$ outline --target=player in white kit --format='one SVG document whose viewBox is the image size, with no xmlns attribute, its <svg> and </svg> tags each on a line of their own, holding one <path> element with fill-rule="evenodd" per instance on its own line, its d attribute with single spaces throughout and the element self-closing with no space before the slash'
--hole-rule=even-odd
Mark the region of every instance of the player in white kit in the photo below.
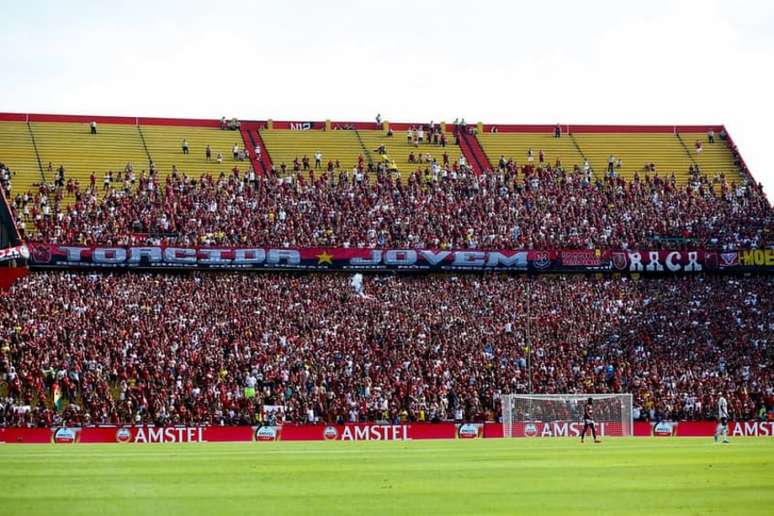
<svg viewBox="0 0 774 516">
<path fill-rule="evenodd" d="M 718 442 L 719 435 L 723 435 L 723 443 L 729 443 L 728 436 L 728 414 L 727 401 L 722 392 L 719 393 L 718 406 L 718 418 L 719 422 L 714 435 L 714 441 Z"/>
</svg>

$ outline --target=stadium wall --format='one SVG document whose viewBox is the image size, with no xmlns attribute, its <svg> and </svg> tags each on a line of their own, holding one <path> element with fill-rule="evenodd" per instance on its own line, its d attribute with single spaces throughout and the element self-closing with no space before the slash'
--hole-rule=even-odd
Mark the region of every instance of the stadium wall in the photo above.
<svg viewBox="0 0 774 516">
<path fill-rule="evenodd" d="M 0 428 L 0 443 L 13 444 L 36 444 L 109 443 L 142 444 L 225 442 L 300 441 L 321 441 L 326 440 L 349 441 L 365 440 L 376 441 L 393 441 L 435 439 L 503 438 L 502 424 L 496 423 L 473 423 L 459 424 L 447 423 L 410 423 L 391 425 L 368 423 L 358 423 L 338 425 L 311 424 L 307 425 L 291 424 L 280 426 L 172 427 L 158 427 L 142 426 L 138 427 L 40 428 Z M 689 422 L 634 422 L 634 437 L 713 437 L 717 423 L 713 421 L 693 421 Z M 740 421 L 729 423 L 729 436 L 734 437 L 774 437 L 774 421 Z M 544 423 L 535 434 L 527 438 L 578 438 L 579 426 L 565 423 Z"/>
</svg>

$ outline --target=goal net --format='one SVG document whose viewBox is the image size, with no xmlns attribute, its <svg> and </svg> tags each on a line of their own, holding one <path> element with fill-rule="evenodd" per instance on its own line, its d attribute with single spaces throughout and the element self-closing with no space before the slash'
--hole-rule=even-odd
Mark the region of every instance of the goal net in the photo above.
<svg viewBox="0 0 774 516">
<path fill-rule="evenodd" d="M 632 408 L 632 394 L 503 394 L 501 398 L 503 432 L 505 437 L 572 437 L 579 436 L 583 428 L 584 406 L 589 397 L 593 400 L 593 413 L 597 434 L 601 436 L 631 436 L 633 431 Z"/>
</svg>

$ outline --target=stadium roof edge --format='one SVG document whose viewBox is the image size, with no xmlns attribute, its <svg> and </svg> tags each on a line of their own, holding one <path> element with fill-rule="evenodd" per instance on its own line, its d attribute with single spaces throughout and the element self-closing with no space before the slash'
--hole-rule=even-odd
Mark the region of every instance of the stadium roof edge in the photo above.
<svg viewBox="0 0 774 516">
<path fill-rule="evenodd" d="M 114 116 L 28 113 L 0 113 L 0 121 L 42 122 L 87 123 L 94 121 L 105 124 L 133 124 L 210 127 L 219 127 L 221 121 L 216 119 L 157 117 Z M 678 132 L 705 132 L 712 129 L 718 132 L 724 128 L 724 124 L 665 125 L 588 124 L 559 124 L 563 129 L 579 133 L 653 133 Z M 486 132 L 496 127 L 499 132 L 551 132 L 557 124 L 498 124 L 484 123 L 481 128 Z M 331 120 L 332 126 L 349 126 L 361 129 L 378 129 L 376 122 L 364 122 Z M 322 125 L 325 121 L 308 121 L 272 120 L 276 128 L 290 128 L 292 124 L 310 122 L 316 125 Z M 391 122 L 391 126 L 397 130 L 401 130 L 427 122 Z M 264 124 L 266 120 L 239 119 L 245 124 Z M 478 124 L 465 124 L 474 127 Z"/>
</svg>

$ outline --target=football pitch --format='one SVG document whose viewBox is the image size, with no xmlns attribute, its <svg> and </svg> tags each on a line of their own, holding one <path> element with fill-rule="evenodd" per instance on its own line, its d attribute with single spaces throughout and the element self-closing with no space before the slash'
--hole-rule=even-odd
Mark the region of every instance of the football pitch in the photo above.
<svg viewBox="0 0 774 516">
<path fill-rule="evenodd" d="M 713 444 L 710 438 L 606 439 L 601 445 L 569 439 L 519 439 L 365 442 L 300 442 L 125 445 L 0 445 L 0 514 L 186 514 L 555 514 L 774 514 L 774 438 L 736 438 L 728 445 Z"/>
</svg>

